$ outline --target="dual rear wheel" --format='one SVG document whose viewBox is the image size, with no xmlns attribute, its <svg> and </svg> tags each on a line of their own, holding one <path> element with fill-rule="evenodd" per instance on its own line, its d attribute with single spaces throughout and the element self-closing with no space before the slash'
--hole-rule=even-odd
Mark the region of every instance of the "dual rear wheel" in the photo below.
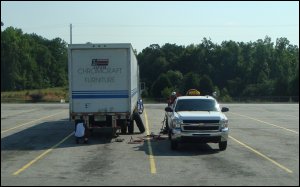
<svg viewBox="0 0 300 187">
<path fill-rule="evenodd" d="M 133 114 L 132 119 L 133 120 L 122 120 L 120 127 L 121 125 L 121 132 L 122 134 L 126 134 L 127 133 L 127 129 L 128 127 L 128 132 L 129 134 L 133 134 L 134 132 L 134 120 L 140 132 L 143 133 L 145 132 L 145 128 L 141 118 L 139 114 L 139 112 L 138 114 L 137 112 Z"/>
</svg>

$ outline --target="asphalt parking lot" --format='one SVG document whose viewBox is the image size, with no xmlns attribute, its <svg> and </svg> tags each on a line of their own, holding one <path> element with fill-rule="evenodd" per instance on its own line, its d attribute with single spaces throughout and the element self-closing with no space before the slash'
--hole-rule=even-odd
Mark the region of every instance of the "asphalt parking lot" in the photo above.
<svg viewBox="0 0 300 187">
<path fill-rule="evenodd" d="M 163 135 L 158 138 L 150 138 L 146 135 L 152 134 L 158 135 L 162 126 L 165 104 L 145 104 L 145 110 L 142 115 L 142 119 L 147 129 L 145 133 L 141 134 L 136 126 L 134 135 L 125 134 L 113 139 L 108 138 L 95 131 L 88 144 L 75 144 L 73 133 L 74 127 L 68 119 L 68 104 L 1 104 L 1 186 L 14 185 L 42 186 L 47 185 L 72 185 L 76 186 L 91 185 L 103 186 L 120 185 L 134 186 L 147 185 L 188 185 L 192 186 L 207 185 L 215 185 L 238 186 L 246 185 L 281 186 L 299 186 L 299 104 L 220 104 L 228 107 L 230 111 L 225 113 L 229 120 L 229 135 L 228 146 L 225 151 L 218 151 L 218 144 L 181 144 L 179 150 L 172 151 L 167 136 Z"/>
</svg>

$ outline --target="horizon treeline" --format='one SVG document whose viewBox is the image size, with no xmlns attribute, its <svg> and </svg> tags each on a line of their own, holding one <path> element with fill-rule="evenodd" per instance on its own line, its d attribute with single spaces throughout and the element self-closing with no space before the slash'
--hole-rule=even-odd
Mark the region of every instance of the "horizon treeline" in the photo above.
<svg viewBox="0 0 300 187">
<path fill-rule="evenodd" d="M 201 92 L 201 95 L 211 95 L 214 91 L 221 97 L 225 98 L 238 97 L 267 96 L 299 96 L 299 49 L 297 45 L 292 45 L 287 38 L 277 38 L 274 43 L 267 35 L 264 39 L 259 39 L 253 42 L 246 42 L 224 41 L 220 44 L 213 43 L 210 39 L 204 38 L 200 44 L 191 44 L 187 46 L 167 43 L 162 46 L 155 44 L 150 45 L 137 54 L 137 58 L 140 66 L 140 82 L 145 82 L 146 89 L 143 93 L 143 97 L 163 98 L 168 97 L 171 92 L 175 91 L 184 95 L 187 90 L 192 88 L 197 89 Z M 23 33 L 21 29 L 10 27 L 1 32 L 1 91 L 12 91 L 30 89 L 37 89 L 55 87 L 68 86 L 68 70 L 67 43 L 59 38 L 49 40 L 35 34 L 29 34 Z"/>
</svg>

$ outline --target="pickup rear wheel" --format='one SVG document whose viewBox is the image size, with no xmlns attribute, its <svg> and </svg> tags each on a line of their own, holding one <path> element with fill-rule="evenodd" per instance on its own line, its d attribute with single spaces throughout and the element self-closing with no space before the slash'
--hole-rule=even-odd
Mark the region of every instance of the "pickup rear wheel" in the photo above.
<svg viewBox="0 0 300 187">
<path fill-rule="evenodd" d="M 224 142 L 219 142 L 219 147 L 220 151 L 222 151 L 226 150 L 227 146 L 227 141 L 222 141 Z"/>
<path fill-rule="evenodd" d="M 171 140 L 171 136 L 172 130 L 170 129 L 168 129 L 168 139 Z"/>
</svg>

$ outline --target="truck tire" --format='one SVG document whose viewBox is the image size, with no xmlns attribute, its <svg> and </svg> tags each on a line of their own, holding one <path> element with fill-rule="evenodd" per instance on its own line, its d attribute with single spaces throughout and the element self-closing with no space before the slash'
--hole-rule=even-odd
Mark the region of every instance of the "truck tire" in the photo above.
<svg viewBox="0 0 300 187">
<path fill-rule="evenodd" d="M 171 140 L 171 149 L 173 150 L 177 150 L 178 148 L 178 141 L 174 140 Z"/>
<path fill-rule="evenodd" d="M 226 150 L 227 146 L 227 141 L 222 141 L 224 142 L 219 142 L 219 147 L 220 151 L 222 151 Z"/>
<path fill-rule="evenodd" d="M 129 120 L 131 121 L 128 121 L 128 132 L 129 134 L 133 134 L 134 132 L 134 124 L 133 120 Z"/>
<path fill-rule="evenodd" d="M 145 128 L 141 118 L 139 114 L 138 113 L 134 113 L 133 115 L 133 119 L 136 123 L 137 127 L 138 127 L 140 132 L 143 133 L 145 132 Z"/>
<path fill-rule="evenodd" d="M 121 134 L 126 134 L 127 132 L 127 121 L 126 120 L 122 120 L 120 121 L 121 125 L 120 123 L 121 127 Z"/>
<path fill-rule="evenodd" d="M 113 138 L 117 137 L 117 133 L 116 135 L 117 129 L 115 128 L 111 128 L 109 135 L 110 134 L 108 137 L 109 138 Z"/>
</svg>

